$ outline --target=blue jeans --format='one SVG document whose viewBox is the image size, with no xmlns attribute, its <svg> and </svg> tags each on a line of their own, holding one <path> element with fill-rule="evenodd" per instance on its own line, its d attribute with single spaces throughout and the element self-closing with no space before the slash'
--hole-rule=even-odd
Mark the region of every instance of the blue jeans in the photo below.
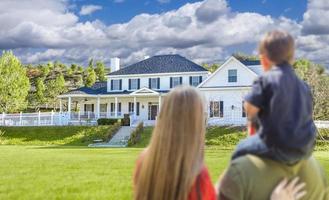
<svg viewBox="0 0 329 200">
<path fill-rule="evenodd" d="M 314 145 L 311 147 L 306 148 L 306 151 L 302 151 L 294 149 L 284 150 L 279 148 L 273 147 L 268 147 L 265 143 L 260 137 L 259 134 L 255 134 L 257 135 L 251 136 L 241 141 L 237 146 L 232 156 L 232 160 L 245 155 L 250 154 L 278 161 L 288 165 L 292 165 L 295 164 L 301 160 L 304 159 L 308 158 L 311 154 L 313 150 Z"/>
</svg>

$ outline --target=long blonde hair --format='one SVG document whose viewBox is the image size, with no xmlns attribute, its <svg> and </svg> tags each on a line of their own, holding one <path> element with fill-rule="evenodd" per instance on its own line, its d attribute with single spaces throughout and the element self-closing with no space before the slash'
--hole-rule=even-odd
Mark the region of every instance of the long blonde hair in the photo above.
<svg viewBox="0 0 329 200">
<path fill-rule="evenodd" d="M 172 200 L 176 199 L 183 200 L 187 199 L 190 191 L 203 165 L 204 144 L 205 130 L 205 125 L 203 101 L 197 90 L 191 87 L 177 87 L 168 94 L 164 99 L 160 113 L 157 118 L 157 122 L 152 134 L 152 138 L 141 164 L 136 181 L 134 198 L 137 200 Z"/>
</svg>

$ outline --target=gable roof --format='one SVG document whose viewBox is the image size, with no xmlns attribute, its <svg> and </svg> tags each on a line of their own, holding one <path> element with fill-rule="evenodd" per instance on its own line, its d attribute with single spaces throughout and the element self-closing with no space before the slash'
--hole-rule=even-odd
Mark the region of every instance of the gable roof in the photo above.
<svg viewBox="0 0 329 200">
<path fill-rule="evenodd" d="M 201 66 L 179 55 L 175 54 L 176 55 L 162 55 L 154 56 L 131 65 L 114 72 L 107 74 L 110 75 L 120 75 L 143 74 L 149 74 L 166 73 L 189 72 L 198 72 L 203 71 L 207 72 L 209 70 L 207 70 Z"/>
<path fill-rule="evenodd" d="M 239 60 L 233 56 L 230 57 L 230 58 L 225 61 L 222 65 L 205 80 L 198 86 L 198 88 L 202 88 L 203 85 L 211 79 L 228 63 L 233 60 L 234 61 L 241 65 L 240 66 L 244 67 L 253 74 L 257 76 L 261 74 L 258 74 L 259 71 L 260 73 L 259 67 L 262 67 L 260 66 L 247 66 L 245 65 Z"/>
</svg>

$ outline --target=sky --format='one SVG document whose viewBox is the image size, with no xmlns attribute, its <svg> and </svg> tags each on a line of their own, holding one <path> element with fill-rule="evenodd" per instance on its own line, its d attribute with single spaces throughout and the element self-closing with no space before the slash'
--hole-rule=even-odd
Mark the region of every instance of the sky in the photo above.
<svg viewBox="0 0 329 200">
<path fill-rule="evenodd" d="M 0 0 L 0 50 L 12 50 L 26 64 L 44 63 L 57 60 L 67 64 L 75 63 L 86 65 L 89 59 L 101 60 L 109 64 L 112 57 L 119 57 L 123 66 L 141 60 L 146 56 L 166 54 L 180 54 L 198 63 L 215 63 L 222 62 L 235 52 L 239 52 L 256 55 L 258 42 L 267 31 L 277 29 L 286 30 L 294 36 L 296 43 L 296 57 L 309 59 L 317 63 L 329 66 L 328 54 L 329 50 L 329 5 L 326 0 L 184 0 Z"/>
</svg>

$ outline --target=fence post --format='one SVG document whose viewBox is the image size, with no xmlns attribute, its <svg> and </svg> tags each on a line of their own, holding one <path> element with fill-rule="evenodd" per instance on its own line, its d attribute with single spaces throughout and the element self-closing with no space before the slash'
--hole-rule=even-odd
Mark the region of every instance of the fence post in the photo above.
<svg viewBox="0 0 329 200">
<path fill-rule="evenodd" d="M 21 127 L 22 125 L 22 112 L 20 112 L 20 122 L 19 123 Z"/>
<path fill-rule="evenodd" d="M 39 110 L 38 115 L 38 124 L 40 127 L 41 121 L 41 114 Z"/>
<path fill-rule="evenodd" d="M 51 125 L 53 125 L 54 119 L 54 113 L 52 109 L 51 114 Z"/>
<path fill-rule="evenodd" d="M 5 112 L 3 112 L 2 115 L 2 125 L 5 126 Z"/>
</svg>

